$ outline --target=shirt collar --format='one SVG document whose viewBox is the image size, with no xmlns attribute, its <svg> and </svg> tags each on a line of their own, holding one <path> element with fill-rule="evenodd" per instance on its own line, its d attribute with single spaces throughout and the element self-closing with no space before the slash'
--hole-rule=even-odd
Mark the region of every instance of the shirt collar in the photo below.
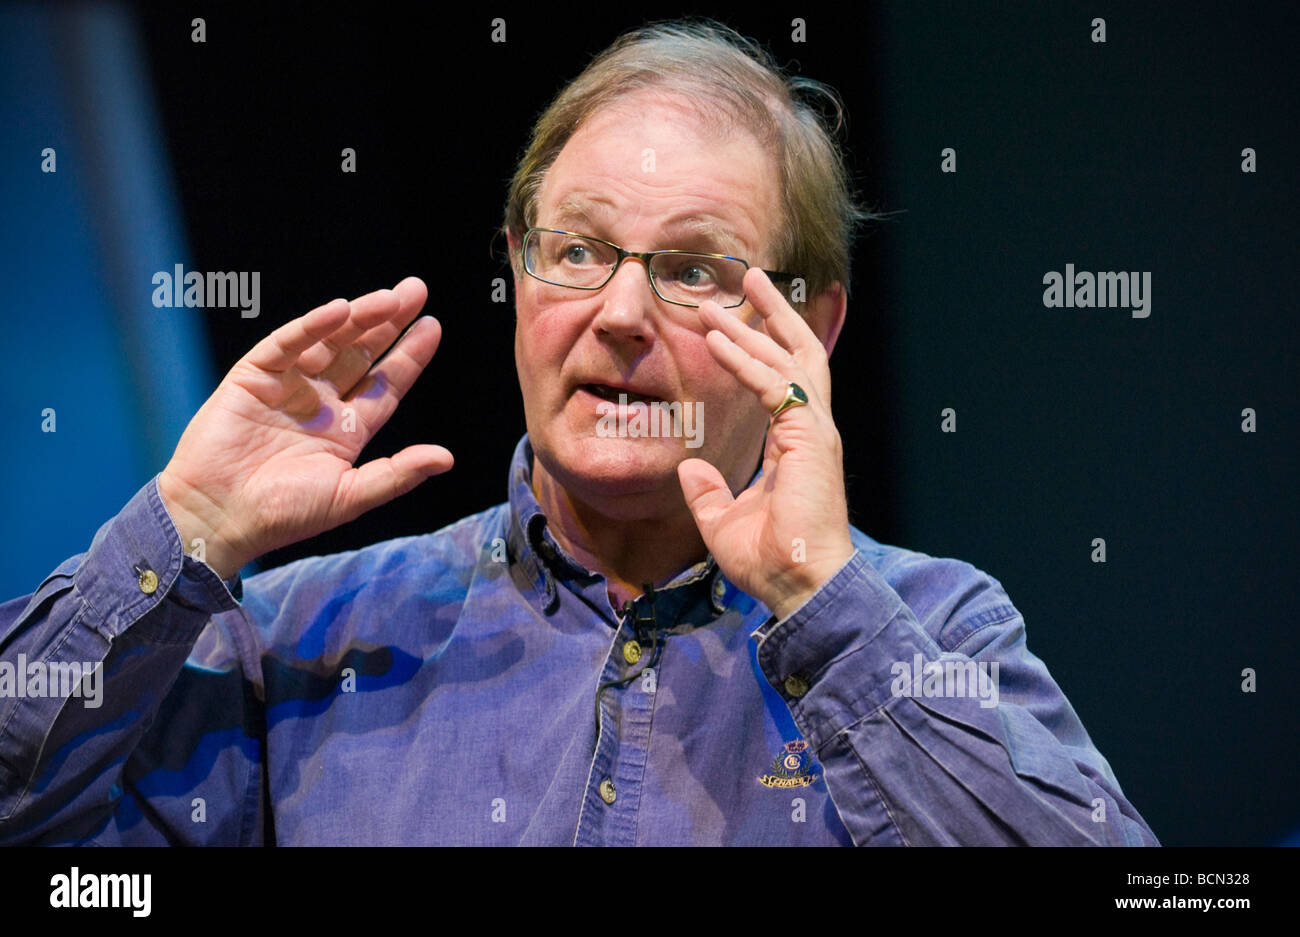
<svg viewBox="0 0 1300 937">
<path fill-rule="evenodd" d="M 549 605 L 556 599 L 554 579 L 573 582 L 580 587 L 604 578 L 585 567 L 565 551 L 549 530 L 547 520 L 533 491 L 531 479 L 534 454 L 527 432 L 519 440 L 512 457 L 509 474 L 510 529 L 508 537 L 509 555 L 520 562 L 547 594 Z M 727 581 L 710 553 L 705 559 L 684 570 L 662 587 L 655 590 L 657 595 L 702 582 L 706 582 L 711 603 L 716 613 L 724 612 L 738 590 Z M 761 475 L 761 463 L 745 486 L 751 486 Z"/>
</svg>

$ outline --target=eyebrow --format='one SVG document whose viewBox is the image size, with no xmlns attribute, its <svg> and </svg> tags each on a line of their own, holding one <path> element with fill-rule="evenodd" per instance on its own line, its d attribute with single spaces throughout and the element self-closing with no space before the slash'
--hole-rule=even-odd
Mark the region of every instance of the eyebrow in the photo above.
<svg viewBox="0 0 1300 937">
<path fill-rule="evenodd" d="M 680 229 L 695 240 L 689 247 L 675 249 L 697 249 L 709 253 L 722 253 L 743 258 L 749 249 L 725 228 L 716 223 L 712 218 L 695 214 L 683 214 L 669 219 L 665 226 L 666 230 Z M 557 224 L 564 226 L 572 224 L 588 226 L 588 230 L 603 231 L 601 222 L 616 212 L 613 204 L 603 199 L 571 195 L 561 201 L 555 211 Z"/>
<path fill-rule="evenodd" d="M 590 208 L 598 208 L 603 209 L 602 214 L 612 214 L 613 206 L 609 202 L 593 200 L 570 195 L 560 202 L 556 210 L 556 222 L 563 225 L 573 222 L 597 227 L 598 225 L 591 213 Z"/>
</svg>

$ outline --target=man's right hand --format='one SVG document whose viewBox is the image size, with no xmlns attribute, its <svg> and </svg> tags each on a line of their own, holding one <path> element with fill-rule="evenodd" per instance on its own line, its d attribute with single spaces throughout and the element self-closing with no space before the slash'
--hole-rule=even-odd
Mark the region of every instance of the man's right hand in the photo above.
<svg viewBox="0 0 1300 937">
<path fill-rule="evenodd" d="M 423 308 L 428 293 L 423 281 L 410 276 L 391 290 L 379 290 L 350 302 L 337 299 L 275 330 L 237 362 L 188 425 L 158 482 L 160 494 L 177 526 L 187 553 L 201 537 L 206 562 L 226 580 L 263 553 L 333 528 L 416 487 L 422 480 L 452 468 L 452 454 L 442 446 L 417 444 L 354 468 L 361 450 L 385 422 L 433 356 L 441 337 L 440 323 L 428 315 L 416 322 L 373 372 L 368 370 Z"/>
</svg>

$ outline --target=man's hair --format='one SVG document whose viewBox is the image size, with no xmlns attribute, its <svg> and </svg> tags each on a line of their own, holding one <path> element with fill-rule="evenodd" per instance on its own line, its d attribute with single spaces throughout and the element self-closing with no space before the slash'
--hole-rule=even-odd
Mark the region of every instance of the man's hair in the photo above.
<svg viewBox="0 0 1300 937">
<path fill-rule="evenodd" d="M 804 278 L 809 299 L 837 281 L 849 287 L 851 245 L 856 222 L 875 217 L 856 206 L 842 154 L 834 138 L 843 123 L 843 110 L 835 91 L 815 80 L 786 75 L 762 47 L 719 23 L 702 21 L 652 24 L 623 34 L 554 99 L 537 121 L 510 185 L 504 227 L 518 239 L 536 222 L 537 201 L 545 175 L 569 139 L 594 114 L 634 91 L 653 89 L 685 97 L 717 123 L 718 129 L 744 128 L 774 152 L 779 173 L 782 218 L 777 219 L 772 246 L 776 268 Z M 833 123 L 813 105 L 819 99 L 830 107 Z"/>
</svg>

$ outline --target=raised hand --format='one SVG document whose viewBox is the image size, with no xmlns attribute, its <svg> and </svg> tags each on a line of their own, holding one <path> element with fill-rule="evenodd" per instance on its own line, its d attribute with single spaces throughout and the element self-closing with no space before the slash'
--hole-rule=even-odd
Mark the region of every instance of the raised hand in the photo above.
<svg viewBox="0 0 1300 937">
<path fill-rule="evenodd" d="M 788 382 L 795 382 L 808 396 L 807 404 L 787 409 L 773 420 L 767 435 L 762 478 L 734 499 L 719 469 L 701 459 L 688 459 L 678 465 L 679 482 L 705 543 L 727 578 L 784 619 L 830 579 L 855 552 L 850 537 L 840 438 L 830 412 L 830 375 L 826 348 L 759 268 L 749 270 L 744 282 L 747 297 L 765 321 L 768 334 L 753 328 L 711 301 L 700 305 L 700 318 L 710 329 L 705 341 L 713 356 L 773 412 L 786 397 Z"/>
<path fill-rule="evenodd" d="M 422 444 L 352 467 L 362 449 L 386 421 L 434 354 L 442 332 L 438 320 L 425 315 L 402 334 L 424 305 L 428 290 L 420 279 L 410 276 L 391 290 L 378 290 L 350 302 L 337 298 L 269 334 L 235 365 L 187 426 L 170 461 L 159 477 L 159 490 L 189 552 L 195 538 L 203 539 L 206 561 L 225 579 L 261 554 L 328 530 L 413 489 L 428 477 L 449 470 L 454 458 L 442 446 Z M 377 367 L 371 365 L 392 346 Z"/>
</svg>

